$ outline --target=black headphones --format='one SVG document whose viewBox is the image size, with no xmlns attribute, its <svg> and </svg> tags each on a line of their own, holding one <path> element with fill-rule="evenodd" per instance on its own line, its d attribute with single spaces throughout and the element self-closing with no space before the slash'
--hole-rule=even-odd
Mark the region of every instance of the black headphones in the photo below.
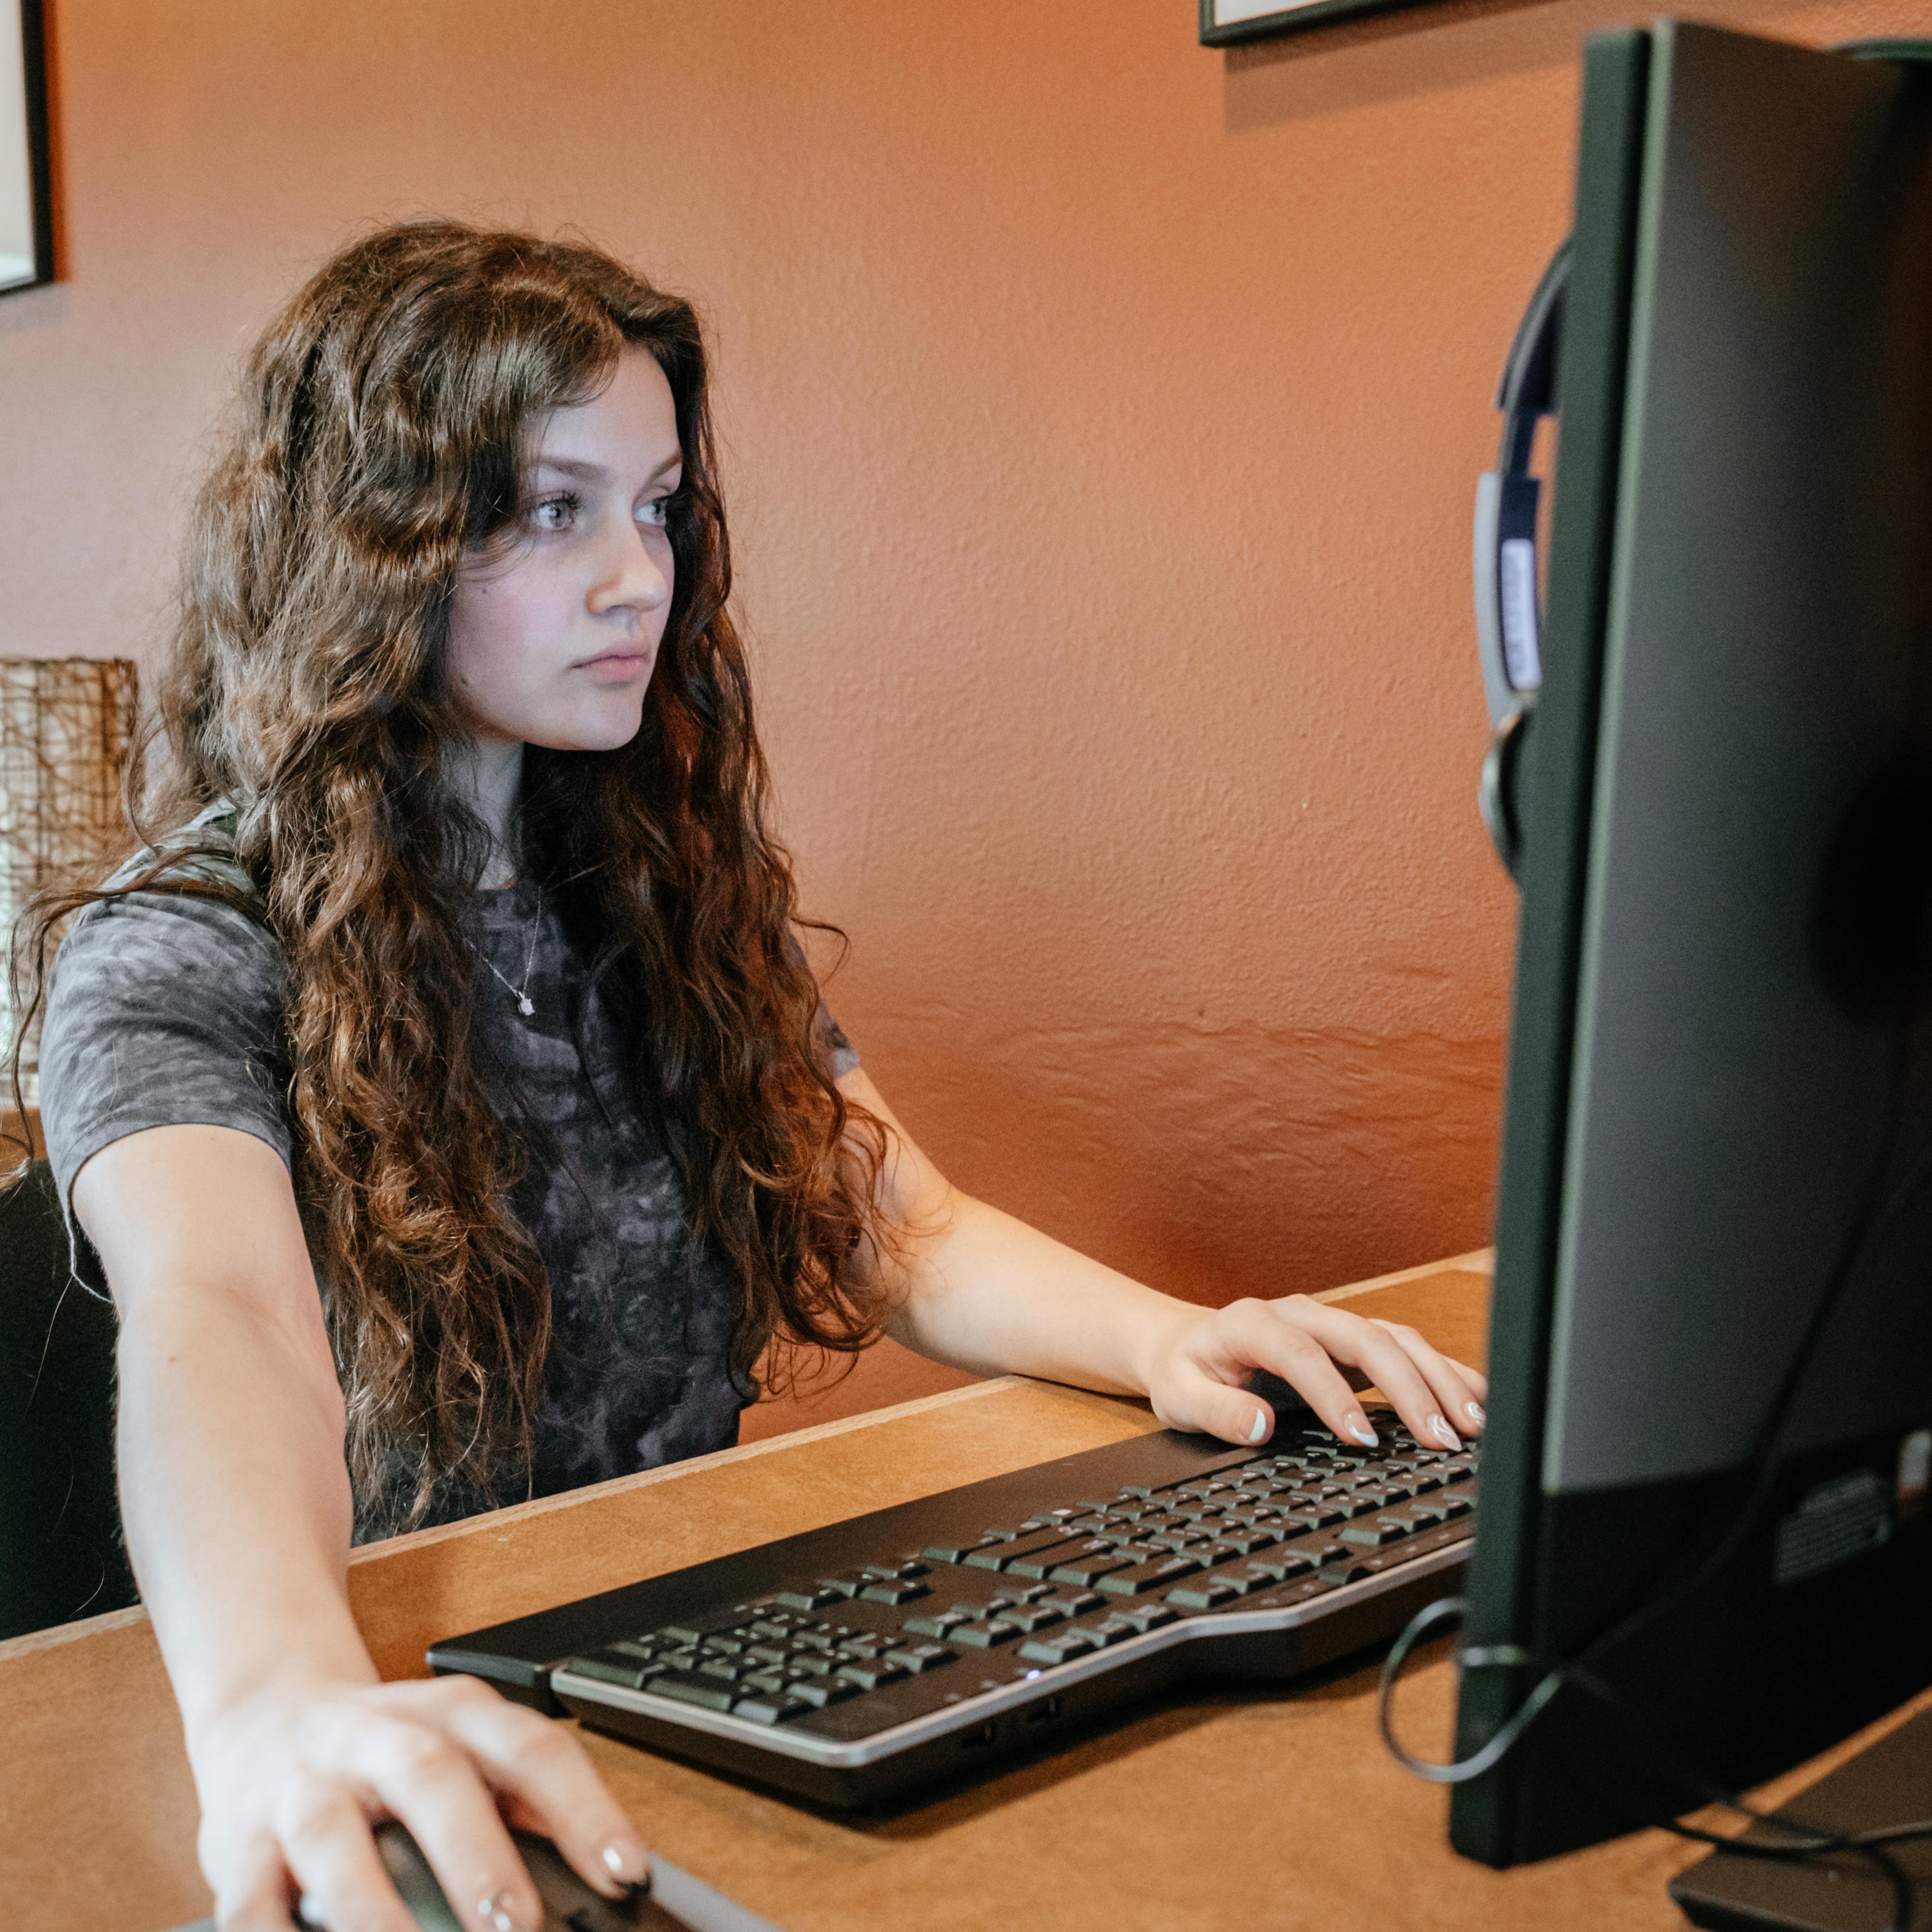
<svg viewBox="0 0 1932 1932">
<path fill-rule="evenodd" d="M 1505 419 L 1497 468 L 1479 478 L 1476 496 L 1473 554 L 1474 597 L 1479 650 L 1492 736 L 1479 793 L 1483 820 L 1506 866 L 1514 874 L 1521 842 L 1512 797 L 1514 770 L 1541 676 L 1537 521 L 1542 485 L 1530 470 L 1537 424 L 1554 406 L 1556 369 L 1571 253 L 1567 238 L 1545 270 L 1515 334 L 1495 400 Z"/>
<path fill-rule="evenodd" d="M 1529 469 L 1539 418 L 1555 412 L 1556 373 L 1570 261 L 1570 239 L 1564 239 L 1540 279 L 1512 343 L 1495 401 L 1505 418 L 1497 468 L 1480 477 L 1476 496 L 1473 554 L 1474 602 L 1480 662 L 1492 736 L 1483 770 L 1478 799 L 1484 821 L 1505 866 L 1514 876 L 1520 856 L 1521 830 L 1514 798 L 1515 775 L 1542 677 L 1537 522 L 1542 484 Z M 1932 61 L 1932 40 L 1885 38 L 1844 44 L 1831 50 L 1853 57 L 1924 64 Z"/>
</svg>

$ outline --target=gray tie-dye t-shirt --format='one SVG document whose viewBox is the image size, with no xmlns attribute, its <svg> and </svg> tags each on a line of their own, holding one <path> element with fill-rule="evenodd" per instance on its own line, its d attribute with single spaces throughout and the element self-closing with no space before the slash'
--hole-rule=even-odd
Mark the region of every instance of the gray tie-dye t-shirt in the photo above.
<svg viewBox="0 0 1932 1932">
<path fill-rule="evenodd" d="M 530 882 L 477 895 L 470 928 L 478 952 L 478 1060 L 506 1112 L 520 1103 L 544 1130 L 516 1203 L 550 1273 L 554 1328 L 528 1493 L 545 1495 L 731 1445 L 744 1402 L 754 1395 L 730 1370 L 737 1291 L 722 1259 L 688 1248 L 686 1193 L 660 1124 L 634 1100 L 616 1027 L 554 911 Z M 155 1125 L 205 1124 L 241 1129 L 291 1158 L 283 1022 L 284 962 L 274 938 L 241 911 L 208 899 L 160 892 L 98 902 L 76 920 L 56 960 L 40 1051 L 42 1124 L 63 1202 L 80 1166 L 112 1140 Z M 413 1479 L 400 1467 L 387 1496 L 358 1499 L 357 1540 L 387 1533 Z M 815 1028 L 821 1056 L 834 1078 L 858 1064 L 858 1055 L 822 1004 Z M 451 1488 L 434 1503 L 428 1521 L 449 1521 L 488 1505 L 485 1498 Z M 525 1017 L 510 986 L 523 988 L 533 1010 Z M 520 1499 L 520 1480 L 500 1491 L 499 1500 Z"/>
</svg>

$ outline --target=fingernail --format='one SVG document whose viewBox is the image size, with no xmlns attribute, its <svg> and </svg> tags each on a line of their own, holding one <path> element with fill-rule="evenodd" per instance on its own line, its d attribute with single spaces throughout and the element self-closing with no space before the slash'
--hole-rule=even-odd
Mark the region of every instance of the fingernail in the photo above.
<svg viewBox="0 0 1932 1932">
<path fill-rule="evenodd" d="M 1360 1411 L 1352 1413 L 1346 1420 L 1345 1425 L 1348 1433 L 1354 1442 L 1366 1448 L 1378 1446 L 1378 1438 Z"/>
<path fill-rule="evenodd" d="M 1471 1422 L 1479 1427 L 1484 1426 L 1486 1420 L 1486 1412 L 1480 1403 L 1472 1400 L 1465 1404 L 1465 1413 Z"/>
<path fill-rule="evenodd" d="M 512 1915 L 507 1904 L 508 1893 L 500 1888 L 480 1900 L 478 1908 L 478 1917 L 494 1932 L 529 1932 L 529 1929 Z"/>
<path fill-rule="evenodd" d="M 1258 1410 L 1254 1414 L 1249 1429 L 1247 1439 L 1252 1444 L 1259 1444 L 1267 1432 L 1268 1424 L 1268 1414 L 1265 1410 Z"/>
<path fill-rule="evenodd" d="M 650 1876 L 647 1856 L 642 1845 L 636 1842 L 621 1843 L 614 1841 L 603 1847 L 600 1856 L 605 1867 L 619 1883 L 634 1891 L 649 1888 Z"/>
<path fill-rule="evenodd" d="M 1462 1445 L 1460 1438 L 1444 1417 L 1437 1413 L 1430 1418 L 1428 1426 L 1431 1434 L 1445 1447 L 1452 1450 L 1460 1450 Z"/>
</svg>

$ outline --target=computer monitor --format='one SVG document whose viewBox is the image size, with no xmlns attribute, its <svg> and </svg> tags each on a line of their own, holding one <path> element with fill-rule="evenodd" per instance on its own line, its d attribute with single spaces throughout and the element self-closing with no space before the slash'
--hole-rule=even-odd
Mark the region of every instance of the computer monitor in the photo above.
<svg viewBox="0 0 1932 1932">
<path fill-rule="evenodd" d="M 1899 59 L 1862 58 L 1671 22 L 1593 39 L 1586 49 L 1575 224 L 1555 386 L 1559 424 L 1540 689 L 1513 768 L 1521 910 L 1497 1215 L 1490 1424 L 1463 1631 L 1456 1752 L 1467 1760 L 1498 1736 L 1553 1665 L 1586 1666 L 1604 1695 L 1573 1674 L 1493 1769 L 1455 1790 L 1450 1834 L 1460 1851 L 1496 1865 L 1544 1857 L 1686 1810 L 1707 1795 L 1672 1762 L 1735 1790 L 1800 1761 L 1932 1682 L 1932 1091 L 1926 970 L 1932 940 L 1932 74 Z"/>
</svg>

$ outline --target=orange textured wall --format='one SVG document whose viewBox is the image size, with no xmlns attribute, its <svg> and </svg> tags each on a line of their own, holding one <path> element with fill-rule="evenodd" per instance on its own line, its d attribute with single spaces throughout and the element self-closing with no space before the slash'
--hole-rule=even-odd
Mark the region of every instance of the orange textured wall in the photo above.
<svg viewBox="0 0 1932 1932">
<path fill-rule="evenodd" d="M 65 280 L 0 304 L 0 650 L 138 654 L 164 591 L 177 508 L 241 350 L 273 305 L 328 251 L 375 218 L 430 211 L 586 232 L 700 301 L 714 331 L 745 616 L 757 650 L 765 730 L 810 908 L 844 925 L 856 945 L 830 997 L 908 1126 L 958 1182 L 1141 1278 L 1205 1300 L 1318 1287 L 1480 1244 L 1488 1226 L 1514 909 L 1472 806 L 1484 725 L 1467 610 L 1467 511 L 1496 436 L 1488 396 L 1519 308 L 1567 220 L 1580 37 L 1626 16 L 1594 0 L 1465 1 L 1219 55 L 1195 44 L 1195 0 L 424 1 L 210 7 L 197 0 L 50 0 Z M 1702 16 L 1808 40 L 1932 30 L 1932 6 L 1720 0 Z M 820 1414 L 946 1379 L 884 1353 Z"/>
</svg>

